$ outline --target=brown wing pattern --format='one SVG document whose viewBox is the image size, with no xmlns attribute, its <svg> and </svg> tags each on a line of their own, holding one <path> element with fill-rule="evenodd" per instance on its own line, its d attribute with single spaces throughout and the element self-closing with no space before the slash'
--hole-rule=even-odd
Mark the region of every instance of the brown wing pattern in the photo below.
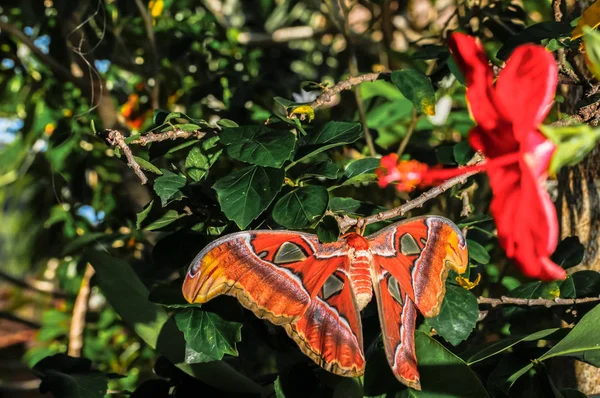
<svg viewBox="0 0 600 398">
<path fill-rule="evenodd" d="M 363 352 L 362 329 L 360 317 L 356 304 L 350 281 L 345 272 L 337 271 L 329 278 L 336 278 L 339 283 L 328 291 L 324 288 L 312 302 L 307 311 L 295 323 L 284 325 L 287 332 L 298 344 L 302 351 L 319 365 L 330 372 L 344 376 L 361 376 L 364 372 L 365 361 Z M 328 280 L 328 283 L 335 283 Z"/>
<path fill-rule="evenodd" d="M 289 232 L 267 231 L 251 231 L 232 234 L 214 241 L 198 254 L 190 266 L 183 285 L 183 294 L 189 302 L 204 303 L 221 294 L 235 296 L 243 306 L 254 312 L 257 317 L 267 319 L 275 324 L 283 324 L 295 321 L 306 311 L 328 277 L 337 269 L 345 266 L 347 257 L 343 256 L 343 242 L 329 244 L 328 250 L 334 254 L 325 261 L 318 259 L 314 254 L 322 246 L 314 235 Z M 339 248 L 339 256 L 334 255 Z"/>
<path fill-rule="evenodd" d="M 413 388 L 420 389 L 419 378 L 414 351 L 414 333 L 417 308 L 425 317 L 436 316 L 439 312 L 445 293 L 445 283 L 449 269 L 454 269 L 459 273 L 465 272 L 468 262 L 466 243 L 459 229 L 450 221 L 441 217 L 432 216 L 411 219 L 394 224 L 369 237 L 373 254 L 372 278 L 377 300 L 386 355 L 394 373 L 401 382 Z"/>
</svg>

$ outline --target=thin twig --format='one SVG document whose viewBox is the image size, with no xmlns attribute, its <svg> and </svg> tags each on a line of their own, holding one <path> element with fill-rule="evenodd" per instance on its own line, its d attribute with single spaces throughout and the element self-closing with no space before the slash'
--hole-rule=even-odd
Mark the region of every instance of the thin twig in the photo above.
<svg viewBox="0 0 600 398">
<path fill-rule="evenodd" d="M 144 5 L 141 0 L 135 0 L 135 2 L 144 22 L 146 32 L 150 47 L 150 52 L 151 74 L 155 84 L 152 87 L 151 98 L 151 102 L 153 109 L 159 109 L 159 91 L 158 72 L 159 68 L 158 65 L 159 59 L 157 51 L 156 41 L 153 29 L 152 15 L 148 11 L 147 6 Z"/>
<path fill-rule="evenodd" d="M 469 177 L 480 172 L 482 170 L 470 171 L 447 180 L 438 186 L 422 194 L 417 198 L 410 201 L 398 207 L 361 219 L 355 219 L 348 217 L 338 218 L 340 231 L 345 232 L 351 227 L 356 225 L 360 222 L 364 226 L 374 223 L 391 219 L 402 216 L 409 211 L 416 208 L 422 207 L 424 203 L 438 196 L 455 185 L 464 184 Z M 484 161 L 483 157 L 478 153 L 466 164 L 470 166 L 478 164 Z"/>
<path fill-rule="evenodd" d="M 411 120 L 408 126 L 407 131 L 399 147 L 397 153 L 399 159 L 401 157 L 414 131 L 419 120 L 418 114 L 417 110 L 415 106 L 413 106 Z"/>
<path fill-rule="evenodd" d="M 136 161 L 129 147 L 125 142 L 125 138 L 119 131 L 115 130 L 107 130 L 108 135 L 106 141 L 112 146 L 116 146 L 122 151 L 125 156 L 127 160 L 128 167 L 130 167 L 140 180 L 142 184 L 146 184 L 148 180 L 147 178 L 141 169 L 140 165 Z"/>
<path fill-rule="evenodd" d="M 144 146 L 152 142 L 158 142 L 170 140 L 181 139 L 187 139 L 191 137 L 198 139 L 203 138 L 206 134 L 206 132 L 198 130 L 188 131 L 178 129 L 174 130 L 160 133 L 154 133 L 150 132 L 141 136 L 135 140 L 131 141 L 130 144 L 138 144 Z"/>
<path fill-rule="evenodd" d="M 350 76 L 345 80 L 340 82 L 329 88 L 324 90 L 310 105 L 313 109 L 315 109 L 331 101 L 334 96 L 345 90 L 349 90 L 358 85 L 364 82 L 372 82 L 378 80 L 379 77 L 385 74 L 377 73 L 368 73 L 362 75 L 354 76 Z"/>
<path fill-rule="evenodd" d="M 600 301 L 600 297 L 591 297 L 572 299 L 561 298 L 549 299 L 544 299 L 540 298 L 534 299 L 517 298 L 502 296 L 499 298 L 478 297 L 478 304 L 489 305 L 493 307 L 501 305 L 512 305 L 535 306 L 543 306 L 548 307 L 564 305 L 573 305 Z"/>
<path fill-rule="evenodd" d="M 206 134 L 206 132 L 200 130 L 186 131 L 178 129 L 168 131 L 159 133 L 154 133 L 150 132 L 130 142 L 129 144 L 144 146 L 152 142 L 158 142 L 170 140 L 194 138 L 199 139 L 203 138 Z M 113 147 L 118 147 L 126 157 L 128 165 L 138 177 L 141 180 L 142 184 L 146 184 L 148 180 L 135 159 L 131 150 L 126 142 L 126 138 L 119 131 L 110 129 L 105 130 L 106 136 L 106 142 Z"/>
<path fill-rule="evenodd" d="M 74 305 L 69 335 L 68 356 L 79 357 L 83 346 L 83 336 L 86 322 L 85 319 L 88 307 L 88 303 L 90 294 L 90 281 L 95 273 L 94 269 L 88 262 Z"/>
</svg>

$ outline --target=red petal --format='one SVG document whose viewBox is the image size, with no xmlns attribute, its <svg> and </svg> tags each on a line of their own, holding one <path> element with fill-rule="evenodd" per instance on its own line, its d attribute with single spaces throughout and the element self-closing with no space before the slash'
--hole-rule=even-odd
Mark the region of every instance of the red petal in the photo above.
<svg viewBox="0 0 600 398">
<path fill-rule="evenodd" d="M 502 116 L 497 103 L 493 86 L 493 72 L 489 66 L 487 57 L 480 43 L 473 37 L 460 33 L 453 33 L 450 37 L 448 43 L 450 51 L 453 55 L 456 62 L 465 77 L 467 89 L 467 98 L 473 117 L 480 127 L 486 130 L 492 130 L 497 128 L 501 124 Z"/>
<path fill-rule="evenodd" d="M 512 120 L 513 128 L 516 139 L 521 141 L 528 132 L 537 129 L 546 116 L 553 101 L 557 85 L 558 69 L 553 55 L 542 47 L 537 45 L 527 44 L 518 47 L 509 58 L 505 67 L 499 75 L 496 85 L 497 100 L 502 104 L 502 108 L 508 111 L 507 118 Z"/>
</svg>

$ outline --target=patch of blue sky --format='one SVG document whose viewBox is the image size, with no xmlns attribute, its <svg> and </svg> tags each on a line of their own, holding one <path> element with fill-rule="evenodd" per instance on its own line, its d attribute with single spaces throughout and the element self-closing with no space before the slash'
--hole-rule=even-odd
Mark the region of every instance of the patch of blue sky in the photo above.
<svg viewBox="0 0 600 398">
<path fill-rule="evenodd" d="M 49 46 L 51 41 L 50 36 L 46 35 L 42 35 L 34 40 L 34 42 L 35 46 L 39 48 L 46 55 L 49 51 Z"/>
<path fill-rule="evenodd" d="M 92 206 L 86 205 L 82 205 L 77 209 L 76 214 L 81 217 L 85 219 L 89 222 L 94 226 L 98 225 L 104 221 L 105 213 L 102 211 L 96 211 Z"/>
<path fill-rule="evenodd" d="M 109 60 L 105 59 L 103 60 L 95 60 L 94 65 L 95 63 L 95 68 L 97 69 L 99 73 L 103 73 L 102 74 L 107 72 L 111 64 L 111 63 Z"/>
<path fill-rule="evenodd" d="M 22 128 L 24 124 L 21 119 L 17 119 L 1 118 L 0 116 L 0 145 L 4 145 L 12 143 L 16 137 L 16 132 Z"/>
<path fill-rule="evenodd" d="M 12 59 L 6 58 L 2 60 L 0 64 L 5 69 L 12 69 L 15 65 L 14 61 Z"/>
</svg>

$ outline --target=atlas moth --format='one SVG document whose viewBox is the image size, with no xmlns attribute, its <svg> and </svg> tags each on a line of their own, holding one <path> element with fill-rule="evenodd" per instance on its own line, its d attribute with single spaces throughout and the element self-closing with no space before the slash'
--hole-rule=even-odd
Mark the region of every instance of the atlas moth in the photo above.
<svg viewBox="0 0 600 398">
<path fill-rule="evenodd" d="M 437 216 L 427 216 L 400 221 L 366 237 L 354 232 L 345 234 L 334 243 L 320 243 L 316 235 L 290 231 L 260 230 L 234 233 L 215 240 L 201 251 L 190 264 L 183 286 L 183 295 L 189 303 L 204 303 L 221 294 L 233 296 L 258 317 L 283 327 L 302 352 L 327 371 L 344 376 L 355 377 L 364 374 L 365 363 L 360 312 L 371 300 L 374 292 L 377 302 L 383 342 L 387 359 L 397 380 L 412 388 L 421 389 L 414 343 L 414 334 L 417 311 L 425 317 L 434 317 L 439 313 L 445 293 L 445 282 L 450 268 L 460 274 L 466 271 L 468 260 L 466 241 L 458 227 L 448 219 Z"/>
</svg>

